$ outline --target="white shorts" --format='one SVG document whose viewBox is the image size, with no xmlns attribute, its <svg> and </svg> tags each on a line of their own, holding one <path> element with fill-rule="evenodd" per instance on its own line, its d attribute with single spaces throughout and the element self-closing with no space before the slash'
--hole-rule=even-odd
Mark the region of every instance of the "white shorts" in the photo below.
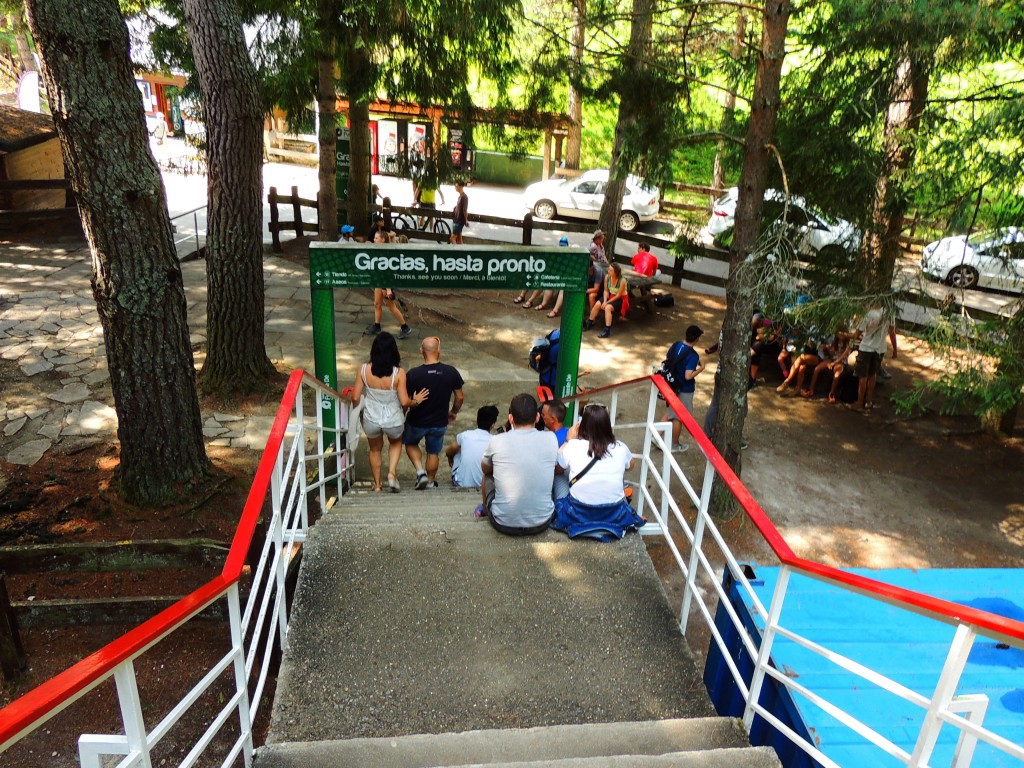
<svg viewBox="0 0 1024 768">
<path fill-rule="evenodd" d="M 362 416 L 360 422 L 363 433 L 367 438 L 374 439 L 386 435 L 392 441 L 402 437 L 404 430 L 404 424 L 391 427 L 383 427 Z"/>
</svg>

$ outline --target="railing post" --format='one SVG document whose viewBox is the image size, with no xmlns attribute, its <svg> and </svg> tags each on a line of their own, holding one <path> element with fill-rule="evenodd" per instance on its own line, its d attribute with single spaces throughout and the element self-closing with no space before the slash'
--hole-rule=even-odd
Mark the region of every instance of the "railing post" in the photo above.
<svg viewBox="0 0 1024 768">
<path fill-rule="evenodd" d="M 639 481 L 639 497 L 637 507 L 637 514 L 642 518 L 646 500 L 644 490 L 647 486 L 648 463 L 650 459 L 652 442 L 652 433 L 657 405 L 657 389 L 652 381 L 649 390 L 649 400 L 647 413 Z M 641 530 L 647 527 L 645 524 Z"/>
<path fill-rule="evenodd" d="M 196 257 L 199 258 L 201 251 L 199 236 L 198 225 L 198 210 L 195 211 L 193 211 L 194 225 L 195 243 L 196 251 L 195 249 Z"/>
<path fill-rule="evenodd" d="M 281 253 L 283 249 L 281 245 L 279 230 L 280 226 L 278 204 L 278 193 L 276 187 L 271 186 L 268 195 L 268 202 L 270 209 L 270 222 L 269 226 L 272 238 L 272 250 L 276 253 Z"/>
<path fill-rule="evenodd" d="M 303 233 L 303 225 L 301 208 L 299 195 L 297 186 L 292 186 L 291 191 L 291 195 L 293 210 L 294 227 L 297 237 L 302 237 Z"/>
<path fill-rule="evenodd" d="M 942 721 L 938 716 L 938 712 L 948 710 L 960 680 L 975 638 L 975 632 L 967 625 L 959 624 L 955 633 L 941 673 L 923 720 L 915 748 L 908 763 L 908 768 L 927 766 L 942 726 Z"/>
<path fill-rule="evenodd" d="M 241 615 L 238 585 L 236 581 L 230 588 L 227 595 L 231 641 L 234 657 L 233 663 L 235 678 L 236 690 L 239 694 L 238 711 L 241 732 L 244 736 L 243 755 L 246 768 L 251 768 L 253 756 L 252 721 L 248 691 L 248 683 L 246 671 L 244 639 L 241 624 Z"/>
<path fill-rule="evenodd" d="M 321 406 L 321 393 L 314 388 L 313 393 L 316 406 L 316 421 L 318 468 L 318 475 L 320 510 L 321 517 L 327 510 L 326 466 L 324 457 L 325 447 L 323 420 L 323 410 Z M 335 440 L 335 453 L 337 454 L 338 446 Z M 339 419 L 336 417 L 336 424 Z M 335 409 L 336 414 L 339 409 Z"/>
<path fill-rule="evenodd" d="M 298 497 L 300 514 L 299 525 L 303 533 L 307 533 L 309 526 L 308 501 L 307 499 L 305 429 L 303 413 L 303 405 L 302 392 L 303 386 L 299 387 L 295 404 L 297 453 L 296 460 L 296 479 L 299 489 Z M 321 513 L 325 510 L 321 506 Z"/>
<path fill-rule="evenodd" d="M 699 556 L 702 546 L 702 540 L 710 505 L 711 491 L 715 474 L 714 467 L 709 459 L 705 468 L 704 480 L 701 491 L 700 506 L 698 510 L 694 526 L 693 541 L 685 582 L 680 615 L 680 627 L 683 634 L 686 632 L 693 593 L 697 586 L 697 574 L 700 562 Z"/>
<path fill-rule="evenodd" d="M 279 597 L 278 606 L 279 647 L 284 648 L 287 630 L 286 570 L 287 566 L 283 553 L 284 547 L 284 520 L 282 506 L 283 459 L 286 444 L 282 442 L 278 450 L 274 470 L 271 475 L 271 494 L 272 508 L 271 533 L 274 543 L 274 569 Z"/>
<path fill-rule="evenodd" d="M 788 565 L 783 564 L 779 569 L 777 581 L 754 667 L 747 700 L 743 716 L 743 722 L 745 730 L 750 733 L 755 712 L 754 707 L 759 700 L 765 677 L 765 670 L 770 662 L 772 647 L 777 627 L 779 623 L 791 571 Z"/>
<path fill-rule="evenodd" d="M 129 660 L 121 664 L 115 669 L 114 676 L 127 742 L 128 754 L 139 753 L 140 763 L 144 768 L 152 768 L 140 696 L 134 671 L 133 661 Z"/>
<path fill-rule="evenodd" d="M 523 217 L 523 226 L 522 245 L 532 245 L 533 217 L 533 213 L 529 212 Z"/>
</svg>

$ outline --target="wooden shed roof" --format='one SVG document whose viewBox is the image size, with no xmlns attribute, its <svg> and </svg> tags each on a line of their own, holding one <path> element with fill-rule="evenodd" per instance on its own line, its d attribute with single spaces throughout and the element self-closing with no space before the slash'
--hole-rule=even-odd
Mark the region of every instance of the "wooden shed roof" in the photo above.
<svg viewBox="0 0 1024 768">
<path fill-rule="evenodd" d="M 52 116 L 0 104 L 0 152 L 11 152 L 21 150 L 46 141 L 57 136 Z"/>
</svg>

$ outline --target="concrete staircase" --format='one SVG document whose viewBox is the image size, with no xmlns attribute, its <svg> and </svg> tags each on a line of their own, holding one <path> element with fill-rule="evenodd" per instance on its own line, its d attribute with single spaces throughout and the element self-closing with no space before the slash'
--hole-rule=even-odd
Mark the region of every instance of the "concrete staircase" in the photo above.
<svg viewBox="0 0 1024 768">
<path fill-rule="evenodd" d="M 759 768 L 779 765 L 773 751 L 751 748 L 738 722 L 716 717 L 639 535 L 615 543 L 573 542 L 555 531 L 528 538 L 503 537 L 471 514 L 480 493 L 443 489 L 395 494 L 354 490 L 314 526 L 306 546 L 266 743 L 258 752 L 257 768 L 325 767 L 530 766 L 605 768 L 624 766 L 719 766 Z"/>
</svg>

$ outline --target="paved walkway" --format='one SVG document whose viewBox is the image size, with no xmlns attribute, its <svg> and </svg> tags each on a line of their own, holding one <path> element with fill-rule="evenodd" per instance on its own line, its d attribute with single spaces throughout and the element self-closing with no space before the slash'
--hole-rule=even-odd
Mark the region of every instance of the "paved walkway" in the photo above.
<svg viewBox="0 0 1024 768">
<path fill-rule="evenodd" d="M 100 324 L 90 285 L 90 253 L 83 243 L 60 246 L 0 245 L 0 381 L 4 385 L 0 400 L 0 459 L 15 464 L 32 465 L 56 445 L 66 448 L 115 438 L 117 426 Z M 264 259 L 267 353 L 280 370 L 313 369 L 308 271 L 302 266 L 274 255 Z M 502 387 L 501 398 L 535 384 L 535 374 L 525 366 L 510 365 L 450 336 L 444 338 L 446 359 L 456 360 L 467 382 L 474 381 L 489 402 L 494 400 L 494 382 L 507 383 L 508 395 Z M 370 341 L 361 332 L 372 316 L 370 291 L 336 291 L 336 326 L 339 376 L 344 387 L 360 361 L 365 359 Z M 273 403 L 255 413 L 204 413 L 204 431 L 211 446 L 258 449 L 264 446 L 277 404 Z M 188 303 L 188 319 L 197 368 L 202 364 L 206 338 L 206 262 L 199 260 L 181 264 Z M 438 332 L 415 317 L 410 319 L 417 333 L 402 344 L 404 366 L 418 365 L 417 344 L 420 337 Z M 394 320 L 386 312 L 385 329 Z"/>
</svg>

